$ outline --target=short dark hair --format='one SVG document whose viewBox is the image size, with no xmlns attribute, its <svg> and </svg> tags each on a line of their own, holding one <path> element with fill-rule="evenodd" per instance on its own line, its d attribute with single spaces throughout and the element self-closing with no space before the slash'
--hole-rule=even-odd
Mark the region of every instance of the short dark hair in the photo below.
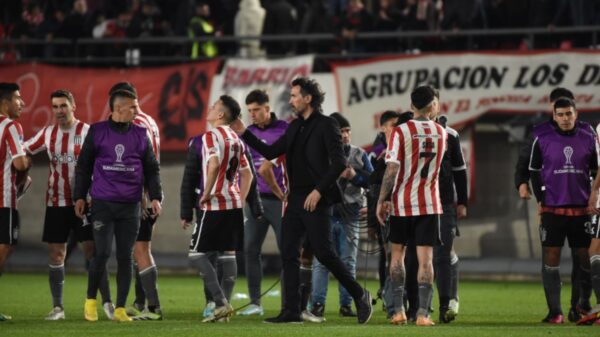
<svg viewBox="0 0 600 337">
<path fill-rule="evenodd" d="M 126 90 L 117 90 L 110 93 L 109 103 L 111 112 L 114 111 L 114 103 L 117 98 L 124 98 L 137 99 L 137 95 L 133 92 Z"/>
<path fill-rule="evenodd" d="M 59 89 L 51 93 L 50 98 L 58 98 L 63 97 L 67 99 L 72 105 L 75 105 L 75 101 L 74 97 L 70 91 L 63 89 Z"/>
<path fill-rule="evenodd" d="M 440 94 L 439 90 L 431 85 L 427 85 L 427 86 L 433 93 L 436 99 L 437 97 L 438 101 L 440 98 Z"/>
<path fill-rule="evenodd" d="M 129 91 L 133 93 L 137 96 L 137 92 L 135 87 L 129 82 L 118 82 L 111 87 L 108 94 L 110 96 L 114 92 L 120 90 L 124 90 Z"/>
<path fill-rule="evenodd" d="M 306 96 L 311 95 L 312 99 L 311 100 L 310 105 L 314 110 L 321 111 L 321 106 L 324 100 L 325 93 L 321 89 L 320 85 L 313 79 L 305 77 L 300 77 L 292 80 L 292 86 L 300 86 L 300 91 L 303 97 Z"/>
<path fill-rule="evenodd" d="M 406 111 L 404 112 L 399 114 L 399 119 L 396 125 L 400 125 L 405 123 L 413 119 L 414 115 L 415 114 L 411 111 Z"/>
<path fill-rule="evenodd" d="M 262 105 L 269 102 L 269 97 L 265 90 L 257 89 L 255 89 L 250 92 L 246 97 L 245 101 L 246 105 L 253 103 L 258 103 L 256 104 Z"/>
<path fill-rule="evenodd" d="M 228 123 L 232 122 L 240 116 L 241 109 L 237 101 L 232 97 L 228 95 L 222 95 L 219 99 L 221 100 L 222 104 L 225 108 L 226 109 L 225 114 L 225 118 Z"/>
<path fill-rule="evenodd" d="M 15 91 L 19 91 L 20 89 L 19 85 L 16 83 L 1 82 L 3 83 L 0 83 L 0 101 L 5 100 L 11 100 L 13 95 Z"/>
<path fill-rule="evenodd" d="M 549 95 L 549 99 L 551 103 L 557 101 L 559 98 L 564 97 L 569 99 L 574 100 L 574 96 L 572 92 L 569 89 L 561 87 L 560 87 L 553 89 Z"/>
<path fill-rule="evenodd" d="M 411 94 L 411 103 L 416 110 L 421 110 L 428 106 L 434 100 L 435 96 L 435 92 L 431 87 L 427 86 L 420 86 L 413 90 Z"/>
<path fill-rule="evenodd" d="M 562 108 L 568 108 L 572 107 L 575 111 L 576 109 L 576 105 L 574 101 L 573 100 L 566 97 L 559 97 L 554 103 L 553 107 L 553 111 L 556 112 L 557 109 Z"/>
<path fill-rule="evenodd" d="M 399 118 L 400 116 L 401 115 L 397 112 L 392 110 L 387 110 L 381 114 L 379 121 L 379 124 L 382 125 L 386 123 L 388 121 L 394 118 Z"/>
</svg>

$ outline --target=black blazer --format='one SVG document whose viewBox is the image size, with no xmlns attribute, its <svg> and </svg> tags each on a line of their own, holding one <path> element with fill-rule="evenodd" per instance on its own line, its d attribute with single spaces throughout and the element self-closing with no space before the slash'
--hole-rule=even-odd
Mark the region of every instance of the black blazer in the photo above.
<svg viewBox="0 0 600 337">
<path fill-rule="evenodd" d="M 346 159 L 344 155 L 339 124 L 332 118 L 315 111 L 315 119 L 306 131 L 306 141 L 304 149 L 307 162 L 296 165 L 292 162 L 293 143 L 299 130 L 304 122 L 299 118 L 292 121 L 285 133 L 271 145 L 265 144 L 248 130 L 242 134 L 242 138 L 247 144 L 255 149 L 269 161 L 283 154 L 286 154 L 286 168 L 291 179 L 293 170 L 301 165 L 305 166 L 307 172 L 315 183 L 317 189 L 321 194 L 323 199 L 330 204 L 341 202 L 341 193 L 336 182 L 339 176 L 346 167 Z"/>
</svg>

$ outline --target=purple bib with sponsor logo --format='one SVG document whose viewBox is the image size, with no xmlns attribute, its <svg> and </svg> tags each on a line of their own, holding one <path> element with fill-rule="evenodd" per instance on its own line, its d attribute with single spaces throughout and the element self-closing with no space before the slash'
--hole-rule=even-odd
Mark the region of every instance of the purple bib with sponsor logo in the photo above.
<svg viewBox="0 0 600 337">
<path fill-rule="evenodd" d="M 543 159 L 543 165 L 541 173 L 545 188 L 544 199 L 544 205 L 552 207 L 571 206 L 586 206 L 589 198 L 591 188 L 590 175 L 590 160 L 598 160 L 592 157 L 596 156 L 594 135 L 579 126 L 573 135 L 562 135 L 557 132 L 544 132 L 537 138 Z"/>
<path fill-rule="evenodd" d="M 93 180 L 90 194 L 93 199 L 115 202 L 141 202 L 143 186 L 143 161 L 148 144 L 145 128 L 132 124 L 126 133 L 119 133 L 111 129 L 107 121 L 93 124 L 91 128 L 93 133 L 96 158 L 93 173 Z"/>
</svg>

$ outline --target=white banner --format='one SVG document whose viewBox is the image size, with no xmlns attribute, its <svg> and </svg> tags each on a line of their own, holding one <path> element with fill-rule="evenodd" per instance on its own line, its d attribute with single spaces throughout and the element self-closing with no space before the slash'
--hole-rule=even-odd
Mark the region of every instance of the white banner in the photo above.
<svg viewBox="0 0 600 337">
<path fill-rule="evenodd" d="M 447 115 L 450 126 L 472 121 L 489 110 L 497 110 L 513 112 L 549 111 L 548 93 L 556 87 L 566 87 L 575 93 L 578 110 L 600 109 L 600 93 L 596 93 L 600 85 L 600 53 L 593 51 L 574 52 L 477 53 L 453 53 L 376 59 L 347 64 L 334 64 L 334 71 L 338 93 L 338 106 L 353 126 L 360 126 L 361 132 L 352 134 L 356 145 L 370 144 L 378 126 L 379 115 L 386 110 L 410 111 L 410 93 L 416 87 L 430 84 L 440 90 L 442 113 Z"/>
<path fill-rule="evenodd" d="M 300 56 L 274 60 L 260 59 L 255 60 L 245 59 L 227 59 L 222 72 L 222 83 L 220 87 L 221 93 L 228 94 L 237 100 L 242 108 L 243 116 L 244 121 L 248 122 L 248 118 L 245 107 L 245 99 L 247 94 L 254 89 L 261 89 L 266 90 L 269 95 L 271 108 L 277 115 L 280 119 L 288 119 L 292 113 L 288 103 L 290 86 L 291 81 L 296 77 L 307 76 L 311 74 L 314 59 L 313 55 L 304 55 Z"/>
</svg>

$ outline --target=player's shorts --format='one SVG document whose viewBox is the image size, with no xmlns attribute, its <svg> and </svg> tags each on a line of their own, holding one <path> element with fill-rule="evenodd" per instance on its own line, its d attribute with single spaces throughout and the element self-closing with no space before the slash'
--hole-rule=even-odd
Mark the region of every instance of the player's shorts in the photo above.
<svg viewBox="0 0 600 337">
<path fill-rule="evenodd" d="M 145 218 L 141 218 L 140 223 L 140 227 L 136 241 L 146 242 L 150 242 L 152 238 L 153 228 L 154 225 L 157 219 L 156 217 L 149 216 L 144 219 Z M 147 213 L 151 215 L 154 213 L 150 207 L 148 210 L 147 208 Z"/>
<path fill-rule="evenodd" d="M 541 213 L 540 238 L 543 247 L 563 247 L 566 238 L 571 248 L 585 248 L 589 247 L 591 240 L 589 232 L 589 228 L 591 228 L 591 218 L 589 215 L 575 216 L 558 215 L 550 213 Z"/>
<path fill-rule="evenodd" d="M 198 211 L 198 219 L 192 237 L 189 248 L 190 252 L 197 252 L 204 253 L 212 251 L 242 251 L 244 240 L 244 222 L 242 208 L 238 209 L 213 211 Z"/>
<path fill-rule="evenodd" d="M 435 214 L 433 215 L 428 215 L 401 217 L 395 216 L 390 216 L 390 226 L 389 239 L 392 243 L 405 245 L 428 246 L 436 246 L 440 244 L 440 215 Z"/>
<path fill-rule="evenodd" d="M 49 243 L 66 243 L 71 231 L 75 232 L 76 237 L 79 242 L 93 240 L 93 231 L 92 227 L 88 222 L 84 225 L 83 220 L 75 215 L 74 206 L 65 206 L 63 207 L 47 207 L 45 215 L 43 234 L 42 241 Z"/>
<path fill-rule="evenodd" d="M 19 212 L 15 209 L 11 208 L 0 208 L 0 244 L 16 245 L 18 241 L 20 220 L 19 216 Z"/>
</svg>

